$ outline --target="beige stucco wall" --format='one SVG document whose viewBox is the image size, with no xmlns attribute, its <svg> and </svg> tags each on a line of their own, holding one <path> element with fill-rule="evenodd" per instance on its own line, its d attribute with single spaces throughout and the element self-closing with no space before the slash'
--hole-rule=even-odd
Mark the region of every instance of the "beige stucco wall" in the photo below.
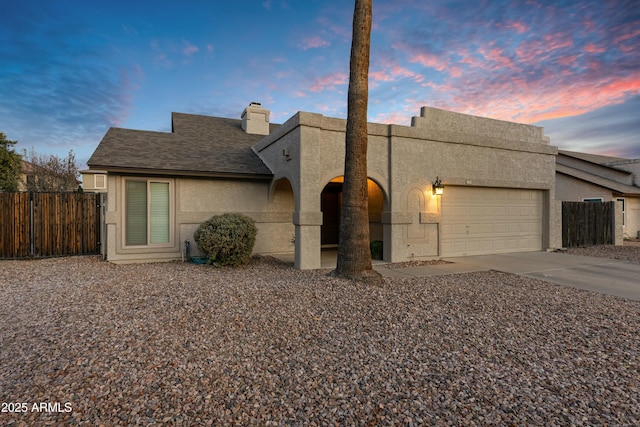
<svg viewBox="0 0 640 427">
<path fill-rule="evenodd" d="M 581 202 L 585 199 L 602 198 L 602 202 L 607 202 L 616 201 L 622 197 L 625 201 L 624 221 L 620 218 L 617 222 L 617 226 L 620 230 L 616 232 L 625 238 L 636 238 L 640 229 L 640 197 L 618 196 L 614 195 L 611 190 L 565 175 L 558 173 L 556 177 L 556 200 Z"/>
<path fill-rule="evenodd" d="M 602 198 L 604 202 L 612 201 L 612 194 L 611 190 L 559 173 L 556 175 L 556 200 L 573 201 L 579 202 L 584 200 L 582 199 L 598 198 Z"/>
<path fill-rule="evenodd" d="M 368 176 L 378 185 L 370 194 L 375 213 L 370 219 L 372 240 L 384 240 L 384 260 L 399 261 L 439 258 L 440 254 L 439 227 L 442 220 L 441 196 L 433 196 L 431 186 L 438 176 L 446 186 L 513 188 L 541 190 L 543 195 L 543 248 L 561 245 L 560 211 L 555 192 L 555 165 L 557 152 L 539 127 L 476 117 L 423 107 L 420 116 L 412 118 L 412 126 L 369 124 Z M 295 265 L 303 269 L 320 268 L 322 214 L 321 209 L 321 193 L 328 182 L 344 173 L 345 120 L 325 117 L 319 114 L 300 112 L 252 147 L 274 174 L 272 181 L 168 177 L 171 186 L 173 223 L 171 244 L 165 246 L 128 248 L 123 245 L 123 176 L 108 175 L 109 197 L 106 216 L 108 259 L 114 262 L 162 261 L 181 258 L 184 241 L 190 239 L 193 255 L 197 250 L 192 235 L 199 224 L 213 215 L 226 212 L 242 212 L 256 221 L 259 230 L 254 253 L 289 252 L 295 250 Z"/>
<path fill-rule="evenodd" d="M 369 124 L 368 174 L 380 187 L 384 196 L 383 211 L 381 215 L 385 261 L 438 258 L 439 254 L 438 227 L 441 220 L 440 196 L 432 196 L 431 184 L 439 176 L 445 185 L 535 189 L 544 191 L 543 247 L 560 247 L 561 230 L 558 226 L 558 207 L 555 202 L 555 160 L 557 149 L 551 146 L 542 128 L 466 115 L 423 107 L 420 117 L 413 117 L 412 126 Z M 294 221 L 296 225 L 296 265 L 300 268 L 320 268 L 320 231 L 322 216 L 320 209 L 320 194 L 325 185 L 333 178 L 343 174 L 346 120 L 325 117 L 321 115 L 301 112 L 253 147 L 274 173 L 274 179 L 285 177 L 290 180 L 296 195 Z"/>
<path fill-rule="evenodd" d="M 624 228 L 624 232 L 625 238 L 635 238 L 639 237 L 640 229 L 640 198 L 634 197 L 625 197 L 626 207 L 626 223 Z"/>
<path fill-rule="evenodd" d="M 107 192 L 106 183 L 106 172 L 99 172 L 83 171 L 82 174 L 82 187 L 84 191 L 89 192 Z M 104 180 L 105 186 L 101 188 L 96 186 L 96 176 L 100 177 L 97 181 Z"/>
<path fill-rule="evenodd" d="M 182 258 L 185 239 L 190 240 L 192 255 L 198 255 L 197 247 L 192 235 L 199 225 L 213 215 L 229 212 L 242 213 L 254 219 L 258 230 L 254 253 L 259 254 L 294 251 L 292 240 L 294 233 L 292 222 L 293 204 L 293 193 L 288 185 L 279 185 L 270 190 L 270 183 L 266 181 L 259 181 L 208 179 L 170 178 L 171 188 L 173 226 L 171 232 L 171 241 L 169 245 L 150 247 L 128 247 L 124 246 L 123 227 L 124 221 L 123 200 L 124 176 L 109 175 L 108 181 L 109 193 L 106 218 L 108 247 L 107 260 L 114 262 L 139 262 L 164 261 Z"/>
</svg>

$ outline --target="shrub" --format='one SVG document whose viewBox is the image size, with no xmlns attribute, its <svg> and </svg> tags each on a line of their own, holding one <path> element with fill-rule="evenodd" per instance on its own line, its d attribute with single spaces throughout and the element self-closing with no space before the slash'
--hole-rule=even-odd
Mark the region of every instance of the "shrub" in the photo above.
<svg viewBox="0 0 640 427">
<path fill-rule="evenodd" d="M 208 256 L 210 264 L 216 264 L 222 266 L 240 266 L 249 262 L 255 242 L 257 231 L 254 221 L 246 215 L 231 213 L 214 216 L 200 225 L 193 236 L 202 256 Z"/>
</svg>

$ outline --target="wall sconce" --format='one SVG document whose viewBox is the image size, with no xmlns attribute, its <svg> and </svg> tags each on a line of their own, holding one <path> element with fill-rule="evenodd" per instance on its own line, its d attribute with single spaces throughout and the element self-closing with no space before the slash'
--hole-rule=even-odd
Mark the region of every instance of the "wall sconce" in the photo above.
<svg viewBox="0 0 640 427">
<path fill-rule="evenodd" d="M 442 184 L 442 183 L 438 176 L 432 186 L 433 195 L 442 195 L 444 191 L 444 187 Z"/>
</svg>

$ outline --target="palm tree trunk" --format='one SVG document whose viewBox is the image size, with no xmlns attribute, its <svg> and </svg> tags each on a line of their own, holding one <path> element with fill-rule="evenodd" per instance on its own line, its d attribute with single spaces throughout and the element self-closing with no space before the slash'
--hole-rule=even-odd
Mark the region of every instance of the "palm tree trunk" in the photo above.
<svg viewBox="0 0 640 427">
<path fill-rule="evenodd" d="M 368 74 L 370 51 L 370 36 L 372 20 L 372 0 L 355 0 L 348 95 L 348 106 L 345 149 L 345 166 L 338 257 L 335 275 L 359 281 L 381 285 L 382 279 L 379 273 L 372 269 L 370 246 L 368 207 L 367 158 L 368 131 L 367 126 L 368 86 Z"/>
</svg>

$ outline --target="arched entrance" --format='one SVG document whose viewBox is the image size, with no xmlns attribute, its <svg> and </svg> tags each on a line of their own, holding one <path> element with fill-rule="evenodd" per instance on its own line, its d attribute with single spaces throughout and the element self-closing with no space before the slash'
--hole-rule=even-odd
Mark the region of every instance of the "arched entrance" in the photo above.
<svg viewBox="0 0 640 427">
<path fill-rule="evenodd" d="M 342 175 L 331 180 L 324 188 L 321 194 L 321 209 L 323 217 L 323 223 L 321 229 L 321 244 L 323 249 L 334 248 L 338 247 L 339 237 L 340 219 L 342 203 L 342 188 L 344 180 Z M 383 230 L 381 218 L 384 206 L 384 194 L 382 190 L 375 181 L 368 179 L 369 224 L 370 232 L 370 242 L 383 241 Z"/>
</svg>

